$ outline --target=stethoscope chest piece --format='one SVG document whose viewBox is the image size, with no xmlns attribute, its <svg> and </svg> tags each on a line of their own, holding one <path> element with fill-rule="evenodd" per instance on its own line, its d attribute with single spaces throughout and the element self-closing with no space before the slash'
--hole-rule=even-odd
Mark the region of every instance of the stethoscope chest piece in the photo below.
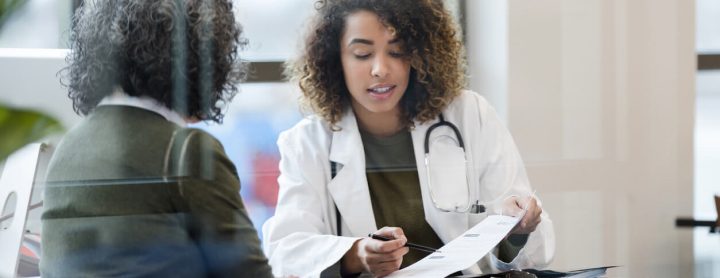
<svg viewBox="0 0 720 278">
<path fill-rule="evenodd" d="M 448 212 L 473 213 L 482 213 L 486 209 L 481 205 L 471 201 L 470 182 L 468 175 L 468 163 L 463 138 L 455 125 L 447 121 L 440 114 L 440 121 L 430 126 L 425 136 L 424 144 L 425 156 L 425 164 L 428 181 L 429 194 L 434 206 L 440 210 Z"/>
</svg>

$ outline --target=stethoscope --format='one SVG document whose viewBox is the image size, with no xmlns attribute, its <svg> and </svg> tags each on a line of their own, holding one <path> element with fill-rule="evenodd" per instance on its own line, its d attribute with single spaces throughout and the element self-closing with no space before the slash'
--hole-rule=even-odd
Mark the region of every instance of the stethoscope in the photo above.
<svg viewBox="0 0 720 278">
<path fill-rule="evenodd" d="M 462 135 L 457 127 L 453 124 L 445 120 L 442 114 L 439 114 L 439 122 L 438 122 L 430 126 L 425 135 L 424 145 L 425 163 L 426 172 L 430 198 L 434 206 L 438 209 L 445 212 L 470 213 L 476 214 L 485 212 L 485 207 L 479 203 L 479 199 L 472 203 L 470 196 L 471 195 L 470 180 L 467 172 L 468 166 L 467 155 Z M 454 132 L 455 138 L 449 135 L 442 135 L 438 138 L 446 137 L 453 141 L 462 151 L 463 161 L 465 176 L 466 196 L 468 196 L 467 202 L 464 206 L 455 204 L 443 204 L 438 201 L 436 197 L 436 189 L 433 185 L 430 166 L 430 138 L 434 130 L 442 126 L 448 127 Z"/>
</svg>

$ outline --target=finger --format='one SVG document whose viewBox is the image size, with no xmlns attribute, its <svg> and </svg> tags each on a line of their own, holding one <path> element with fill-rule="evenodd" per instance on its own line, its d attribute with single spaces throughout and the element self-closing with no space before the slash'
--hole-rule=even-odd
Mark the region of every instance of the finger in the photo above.
<svg viewBox="0 0 720 278">
<path fill-rule="evenodd" d="M 377 231 L 376 230 L 376 234 L 396 239 L 401 239 L 407 241 L 406 237 L 402 228 L 396 227 L 384 227 Z"/>
<path fill-rule="evenodd" d="M 377 276 L 385 276 L 399 269 L 400 265 L 399 263 L 392 261 L 394 262 L 386 262 L 378 264 L 371 265 L 370 268 L 370 272 Z"/>
<path fill-rule="evenodd" d="M 399 258 L 391 260 L 386 260 L 379 257 L 368 257 L 367 264 L 372 268 L 379 268 L 376 266 L 382 265 L 386 265 L 384 266 L 391 265 L 399 265 L 398 262 L 401 262 L 403 258 Z"/>
<path fill-rule="evenodd" d="M 523 221 L 521 224 L 521 229 L 522 233 L 527 234 L 531 233 L 531 232 L 535 231 L 535 230 L 541 221 L 541 220 L 538 216 L 537 218 L 526 220 L 528 221 Z"/>
<path fill-rule="evenodd" d="M 533 224 L 533 227 L 535 227 L 539 225 L 542 221 L 542 218 L 538 216 L 532 224 Z"/>
<path fill-rule="evenodd" d="M 516 206 L 520 208 L 524 208 L 525 206 L 526 200 L 521 199 L 517 197 L 514 198 L 514 199 Z"/>
<path fill-rule="evenodd" d="M 391 230 L 393 238 L 397 239 L 401 239 L 407 242 L 407 239 L 402 228 L 396 227 L 398 228 L 394 228 Z"/>
<path fill-rule="evenodd" d="M 371 238 L 364 246 L 365 252 L 369 253 L 374 254 L 380 253 L 380 246 L 386 242 L 378 240 L 372 239 Z"/>
<path fill-rule="evenodd" d="M 537 221 L 540 217 L 540 212 L 537 207 L 533 207 L 531 204 L 531 206 L 526 212 L 522 219 L 523 223 L 524 221 L 526 225 L 527 224 Z"/>
<path fill-rule="evenodd" d="M 523 208 L 524 211 L 525 209 L 525 213 L 523 216 L 523 220 L 533 219 L 538 217 L 539 216 L 537 203 L 534 198 L 530 199 L 524 203 Z"/>
<path fill-rule="evenodd" d="M 532 209 L 534 210 L 537 206 L 537 202 L 535 198 L 531 197 L 528 197 L 523 200 L 522 208 L 525 209 L 529 211 Z"/>
<path fill-rule="evenodd" d="M 388 254 L 391 258 L 396 259 L 402 259 L 404 255 L 405 255 L 409 252 L 409 248 L 407 247 L 403 247 L 401 248 L 396 250 Z"/>
<path fill-rule="evenodd" d="M 404 247 L 407 241 L 404 239 L 396 239 L 388 241 L 373 240 L 366 245 L 366 251 L 373 253 L 390 253 L 395 251 Z"/>
<path fill-rule="evenodd" d="M 404 247 L 389 253 L 368 253 L 366 261 L 370 264 L 371 263 L 375 264 L 395 261 L 402 260 L 403 256 L 409 252 L 409 248 Z"/>
<path fill-rule="evenodd" d="M 503 215 L 506 215 L 515 217 L 519 215 L 522 211 L 522 207 L 521 207 L 518 199 L 517 196 L 512 196 L 508 197 L 503 208 Z"/>
<path fill-rule="evenodd" d="M 536 218 L 535 212 L 533 211 L 527 210 L 529 211 L 525 211 L 525 212 L 521 219 L 521 222 L 526 223 L 531 220 Z"/>
<path fill-rule="evenodd" d="M 543 209 L 539 206 L 537 206 L 536 209 L 536 213 L 538 217 L 539 219 L 541 215 L 543 211 Z"/>
<path fill-rule="evenodd" d="M 406 241 L 399 239 L 396 240 L 386 241 L 373 240 L 370 244 L 366 245 L 367 251 L 371 253 L 390 253 L 395 251 L 404 247 Z"/>
<path fill-rule="evenodd" d="M 407 240 L 404 236 L 401 238 L 387 241 L 376 239 L 368 239 L 367 244 L 365 244 L 364 248 L 367 252 L 380 253 L 386 253 L 391 252 L 395 250 L 404 246 Z M 392 233 L 393 229 L 398 229 L 400 228 L 388 227 L 383 227 L 383 228 L 373 233 L 387 238 L 393 238 Z"/>
</svg>

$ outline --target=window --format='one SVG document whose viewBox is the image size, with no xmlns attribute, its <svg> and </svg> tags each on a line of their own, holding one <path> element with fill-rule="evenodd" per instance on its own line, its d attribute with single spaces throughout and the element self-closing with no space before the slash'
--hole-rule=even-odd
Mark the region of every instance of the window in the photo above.
<svg viewBox="0 0 720 278">
<path fill-rule="evenodd" d="M 73 4 L 71 0 L 35 0 L 31 1 L 25 1 L 12 15 L 8 17 L 0 33 L 0 48 L 67 48 L 68 32 L 71 20 L 71 12 Z"/>
<path fill-rule="evenodd" d="M 697 0 L 696 5 L 696 48 L 698 55 L 698 71 L 696 81 L 695 147 L 694 154 L 695 158 L 694 189 L 694 219 L 699 220 L 713 220 L 717 217 L 712 195 L 720 195 L 720 174 L 716 169 L 720 162 L 720 106 L 720 52 L 720 2 L 711 0 Z M 720 267 L 717 263 L 718 257 L 717 252 L 720 248 L 716 235 L 708 234 L 707 229 L 694 229 L 694 254 L 696 262 L 695 277 L 708 277 L 720 272 Z"/>
</svg>

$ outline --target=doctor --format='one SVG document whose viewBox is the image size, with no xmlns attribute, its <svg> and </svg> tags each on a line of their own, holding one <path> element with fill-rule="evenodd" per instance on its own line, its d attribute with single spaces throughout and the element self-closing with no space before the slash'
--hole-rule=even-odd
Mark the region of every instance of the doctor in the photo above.
<svg viewBox="0 0 720 278">
<path fill-rule="evenodd" d="M 263 225 L 264 246 L 275 276 L 335 276 L 368 273 L 374 276 L 384 276 L 419 260 L 427 254 L 403 246 L 409 241 L 437 248 L 452 240 L 490 214 L 518 214 L 523 208 L 527 209 L 520 223 L 494 251 L 465 273 L 489 272 L 514 268 L 545 267 L 554 254 L 554 236 L 550 220 L 537 199 L 533 198 L 522 161 L 511 137 L 487 102 L 477 93 L 464 90 L 464 68 L 463 49 L 451 17 L 440 1 L 320 0 L 318 17 L 312 26 L 303 54 L 290 69 L 301 87 L 304 102 L 316 113 L 281 134 L 278 143 L 281 154 L 278 203 L 275 215 Z M 371 231 L 395 239 L 390 241 L 380 241 L 366 237 Z"/>
</svg>

